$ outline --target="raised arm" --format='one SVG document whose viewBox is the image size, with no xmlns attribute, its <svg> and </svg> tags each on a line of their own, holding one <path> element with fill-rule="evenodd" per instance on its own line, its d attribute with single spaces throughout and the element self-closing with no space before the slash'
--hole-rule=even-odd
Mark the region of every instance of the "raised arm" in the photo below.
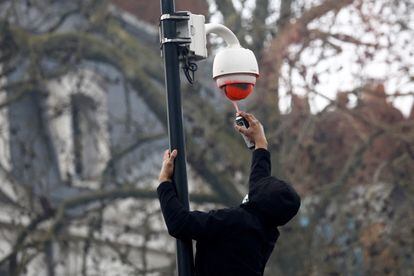
<svg viewBox="0 0 414 276">
<path fill-rule="evenodd" d="M 247 128 L 235 125 L 235 128 L 253 142 L 255 143 L 255 149 L 253 152 L 252 158 L 251 171 L 249 181 L 249 186 L 253 185 L 260 179 L 271 175 L 271 167 L 270 154 L 267 149 L 268 145 L 263 126 L 257 118 L 252 114 L 241 111 L 237 113 L 237 114 L 243 117 L 247 120 L 249 124 L 249 128 Z"/>
<path fill-rule="evenodd" d="M 249 188 L 250 188 L 261 179 L 265 177 L 267 177 L 271 175 L 271 165 L 270 154 L 268 150 L 261 148 L 260 148 L 253 151 L 252 157 L 251 170 L 249 180 Z"/>
</svg>

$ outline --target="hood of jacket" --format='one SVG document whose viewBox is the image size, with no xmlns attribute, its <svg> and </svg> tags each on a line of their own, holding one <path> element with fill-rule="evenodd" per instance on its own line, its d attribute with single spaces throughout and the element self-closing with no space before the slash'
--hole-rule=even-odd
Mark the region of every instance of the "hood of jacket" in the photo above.
<svg viewBox="0 0 414 276">
<path fill-rule="evenodd" d="M 273 226 L 280 226 L 285 224 L 293 218 L 297 213 L 300 207 L 300 197 L 291 185 L 277 178 L 271 176 L 263 178 L 254 185 L 249 191 L 248 198 L 248 202 L 241 205 L 260 217 L 267 224 Z"/>
</svg>

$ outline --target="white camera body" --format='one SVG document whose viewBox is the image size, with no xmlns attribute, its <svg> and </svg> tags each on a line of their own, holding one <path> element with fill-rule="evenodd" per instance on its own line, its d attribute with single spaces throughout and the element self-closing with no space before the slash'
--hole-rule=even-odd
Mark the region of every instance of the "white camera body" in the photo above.
<svg viewBox="0 0 414 276">
<path fill-rule="evenodd" d="M 255 85 L 257 77 L 259 76 L 259 70 L 257 61 L 254 54 L 251 50 L 240 47 L 236 47 L 228 47 L 219 51 L 216 55 L 214 59 L 213 66 L 213 78 L 216 82 L 219 88 L 229 84 L 250 84 Z"/>
</svg>

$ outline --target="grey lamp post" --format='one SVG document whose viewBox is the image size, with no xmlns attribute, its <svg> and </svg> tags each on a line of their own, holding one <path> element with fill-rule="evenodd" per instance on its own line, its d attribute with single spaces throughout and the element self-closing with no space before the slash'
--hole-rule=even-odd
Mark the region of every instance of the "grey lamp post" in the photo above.
<svg viewBox="0 0 414 276">
<path fill-rule="evenodd" d="M 172 39 L 176 37 L 176 22 L 165 16 L 165 20 L 161 20 L 162 35 L 167 43 L 162 43 L 162 52 L 164 60 L 165 80 L 165 85 L 167 93 L 168 126 L 170 149 L 177 149 L 179 153 L 175 161 L 175 167 L 173 181 L 176 186 L 178 197 L 185 208 L 189 211 L 188 187 L 186 169 L 184 135 L 182 119 L 182 110 L 180 84 L 179 65 L 179 42 Z M 189 276 L 194 275 L 193 253 L 191 240 L 177 240 L 177 267 L 179 276 Z M 173 15 L 175 11 L 174 0 L 161 0 L 161 11 L 162 15 Z"/>
</svg>

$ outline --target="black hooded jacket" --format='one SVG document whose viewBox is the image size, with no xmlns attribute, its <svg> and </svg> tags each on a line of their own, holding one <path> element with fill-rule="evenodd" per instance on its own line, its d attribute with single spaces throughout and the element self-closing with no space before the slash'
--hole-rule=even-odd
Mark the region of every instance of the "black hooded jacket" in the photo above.
<svg viewBox="0 0 414 276">
<path fill-rule="evenodd" d="M 300 206 L 300 198 L 294 189 L 288 184 L 276 178 L 270 176 L 271 172 L 270 153 L 264 149 L 257 149 L 253 153 L 249 185 L 249 201 L 237 207 L 214 210 L 209 212 L 187 211 L 178 200 L 175 189 L 171 182 L 162 182 L 157 189 L 163 215 L 170 235 L 179 239 L 193 239 L 197 241 L 196 247 L 195 270 L 197 276 L 244 276 L 256 276 L 263 275 L 266 263 L 272 252 L 279 235 L 277 227 L 285 224 L 296 215 Z"/>
</svg>

